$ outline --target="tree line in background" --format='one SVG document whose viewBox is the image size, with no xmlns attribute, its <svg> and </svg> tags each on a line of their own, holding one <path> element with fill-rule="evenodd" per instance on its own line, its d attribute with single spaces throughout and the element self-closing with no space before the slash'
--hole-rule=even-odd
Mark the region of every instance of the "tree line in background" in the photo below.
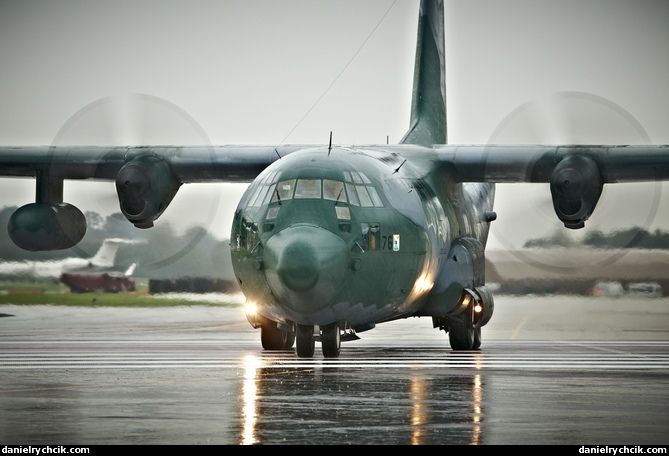
<svg viewBox="0 0 669 456">
<path fill-rule="evenodd" d="M 116 261 L 116 270 L 123 270 L 133 263 L 138 263 L 134 276 L 159 279 L 185 277 L 204 277 L 234 279 L 231 262 L 229 239 L 218 239 L 203 227 L 194 227 L 183 233 L 176 232 L 170 224 L 157 222 L 151 229 L 138 229 L 126 220 L 120 212 L 104 217 L 94 211 L 84 213 L 88 224 L 87 232 L 81 242 L 71 249 L 47 252 L 30 252 L 20 249 L 12 243 L 5 230 L 0 250 L 0 261 L 39 261 L 59 259 L 73 256 L 84 257 L 93 256 L 106 238 L 120 238 L 134 242 L 119 246 Z M 606 234 L 600 231 L 589 231 L 580 241 L 575 241 L 560 230 L 550 236 L 528 240 L 525 244 L 525 248 L 579 247 L 606 248 L 669 249 L 669 233 L 658 230 L 652 233 L 642 228 L 635 227 Z M 11 215 L 18 207 L 0 208 L 0 226 L 6 227 Z"/>
<path fill-rule="evenodd" d="M 564 230 L 556 231 L 553 235 L 541 238 L 530 239 L 524 245 L 525 248 L 537 247 L 541 248 L 564 247 L 583 247 L 605 249 L 622 249 L 626 248 L 643 249 L 669 249 L 669 232 L 658 230 L 651 232 L 642 228 L 636 227 L 626 229 L 613 231 L 606 234 L 598 230 L 591 231 L 586 233 L 583 238 L 577 241 L 567 236 Z"/>
<path fill-rule="evenodd" d="M 87 221 L 87 231 L 81 242 L 73 248 L 59 251 L 41 252 L 31 252 L 23 250 L 13 244 L 9 238 L 6 229 L 10 216 L 18 208 L 14 206 L 0 209 L 0 225 L 5 231 L 1 238 L 0 261 L 39 261 L 60 259 L 74 256 L 86 258 L 95 255 L 106 238 L 119 238 L 133 242 L 121 244 L 118 250 L 114 270 L 123 271 L 134 263 L 138 263 L 133 276 L 155 279 L 186 277 L 204 277 L 234 279 L 231 262 L 229 240 L 217 238 L 203 227 L 195 226 L 184 232 L 176 232 L 170 224 L 157 221 L 154 227 L 147 229 L 138 229 L 126 220 L 120 212 L 104 217 L 97 213 L 90 211 L 84 213 Z"/>
</svg>

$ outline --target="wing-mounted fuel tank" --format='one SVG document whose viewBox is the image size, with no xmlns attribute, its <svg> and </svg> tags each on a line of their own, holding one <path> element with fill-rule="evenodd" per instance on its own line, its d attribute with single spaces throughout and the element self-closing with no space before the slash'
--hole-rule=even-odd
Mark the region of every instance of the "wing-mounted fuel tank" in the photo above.
<svg viewBox="0 0 669 456">
<path fill-rule="evenodd" d="M 583 228 L 587 219 L 591 216 L 602 191 L 604 182 L 597 164 L 591 159 L 585 156 L 577 155 L 563 158 L 555 168 L 552 173 L 550 181 L 550 188 L 555 212 L 559 219 L 563 222 L 565 227 L 572 229 Z"/>
<path fill-rule="evenodd" d="M 11 239 L 18 247 L 30 251 L 46 251 L 67 249 L 73 247 L 82 239 L 86 232 L 86 221 L 82 212 L 76 207 L 67 203 L 36 202 L 22 206 L 13 213 L 8 224 L 8 232 Z"/>
<path fill-rule="evenodd" d="M 87 227 L 85 218 L 82 212 L 76 207 L 63 201 L 63 177 L 49 169 L 39 169 L 35 171 L 36 183 L 36 201 L 18 208 L 10 217 L 7 228 L 10 239 L 19 247 L 29 251 L 45 251 L 60 250 L 70 248 L 77 244 L 85 235 Z"/>
<path fill-rule="evenodd" d="M 153 222 L 162 214 L 172 200 L 181 184 L 173 175 L 167 163 L 160 157 L 156 155 L 144 155 L 135 158 L 124 165 L 119 171 L 116 177 L 116 188 L 122 213 L 132 224 L 139 228 L 149 228 L 153 226 Z"/>
<path fill-rule="evenodd" d="M 68 249 L 78 244 L 86 233 L 87 225 L 83 213 L 76 207 L 63 201 L 63 174 L 41 169 L 36 172 L 36 202 L 25 205 L 15 211 L 10 218 L 8 225 L 8 233 L 12 241 L 20 248 L 30 251 L 46 251 Z M 164 211 L 172 200 L 181 184 L 174 176 L 167 162 L 156 154 L 146 154 L 134 158 L 123 165 L 116 175 L 116 187 L 122 214 L 138 228 L 149 228 Z"/>
</svg>

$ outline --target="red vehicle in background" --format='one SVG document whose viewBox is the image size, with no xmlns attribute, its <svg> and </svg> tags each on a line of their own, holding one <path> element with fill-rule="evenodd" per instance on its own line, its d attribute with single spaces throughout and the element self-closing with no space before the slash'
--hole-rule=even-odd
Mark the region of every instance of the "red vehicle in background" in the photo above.
<svg viewBox="0 0 669 456">
<path fill-rule="evenodd" d="M 63 273 L 60 278 L 61 282 L 69 286 L 72 293 L 99 292 L 107 292 L 114 293 L 135 291 L 135 281 L 131 276 L 137 264 L 133 264 L 126 272 L 93 272 L 71 273 Z"/>
</svg>

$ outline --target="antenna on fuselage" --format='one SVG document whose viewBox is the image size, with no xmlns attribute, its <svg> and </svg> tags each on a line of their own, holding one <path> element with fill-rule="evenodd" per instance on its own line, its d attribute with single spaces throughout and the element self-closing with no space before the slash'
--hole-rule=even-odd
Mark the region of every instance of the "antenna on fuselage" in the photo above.
<svg viewBox="0 0 669 456">
<path fill-rule="evenodd" d="M 394 170 L 393 174 L 398 173 L 400 169 L 406 161 L 406 159 Z"/>
<path fill-rule="evenodd" d="M 276 147 L 275 148 L 274 150 L 275 152 L 279 158 L 280 159 L 282 158 L 279 153 Z"/>
<path fill-rule="evenodd" d="M 332 132 L 331 130 L 330 135 L 328 150 L 328 155 L 329 157 L 330 153 L 332 146 Z"/>
</svg>

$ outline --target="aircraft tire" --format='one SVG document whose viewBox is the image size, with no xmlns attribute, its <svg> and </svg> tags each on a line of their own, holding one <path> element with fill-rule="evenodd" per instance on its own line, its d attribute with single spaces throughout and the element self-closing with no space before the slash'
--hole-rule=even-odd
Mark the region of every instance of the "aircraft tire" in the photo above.
<svg viewBox="0 0 669 456">
<path fill-rule="evenodd" d="M 480 326 L 475 329 L 474 334 L 474 338 L 473 349 L 476 350 L 480 349 L 481 343 L 481 328 Z"/>
<path fill-rule="evenodd" d="M 314 356 L 315 346 L 315 341 L 313 333 L 314 329 L 313 325 L 303 325 L 297 324 L 296 340 L 296 344 L 297 352 L 298 357 L 303 358 L 311 358 Z"/>
<path fill-rule="evenodd" d="M 295 343 L 296 338 L 294 333 L 285 332 L 284 330 L 284 332 L 286 336 L 283 348 L 287 350 L 292 349 Z"/>
<path fill-rule="evenodd" d="M 448 331 L 450 345 L 453 350 L 471 350 L 475 348 L 475 344 L 477 331 L 474 327 L 472 319 L 472 309 L 471 306 L 457 316 L 448 317 L 449 325 L 449 333 Z M 480 346 L 480 336 L 479 339 L 479 344 Z"/>
<path fill-rule="evenodd" d="M 261 342 L 264 349 L 269 350 L 283 350 L 292 348 L 295 339 L 294 335 L 278 328 L 275 322 L 264 317 L 261 322 Z"/>
<path fill-rule="evenodd" d="M 337 322 L 322 326 L 322 332 L 321 337 L 323 356 L 326 358 L 336 358 L 340 355 L 341 335 L 339 326 Z"/>
</svg>

